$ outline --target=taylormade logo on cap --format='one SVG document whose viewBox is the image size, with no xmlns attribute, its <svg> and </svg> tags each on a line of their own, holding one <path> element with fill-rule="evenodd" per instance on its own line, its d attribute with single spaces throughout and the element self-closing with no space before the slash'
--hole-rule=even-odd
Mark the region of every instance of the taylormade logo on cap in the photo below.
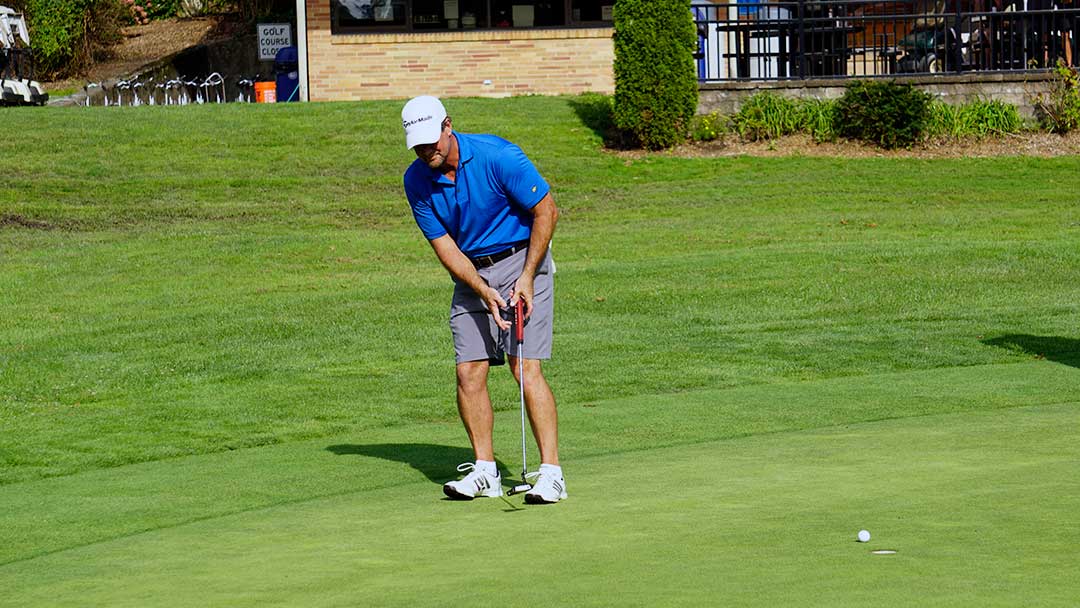
<svg viewBox="0 0 1080 608">
<path fill-rule="evenodd" d="M 402 111 L 402 123 L 406 136 L 407 149 L 411 149 L 417 145 L 434 143 L 439 140 L 442 128 L 442 124 L 447 115 L 445 110 L 440 100 L 431 96 L 418 96 L 407 102 Z"/>
<path fill-rule="evenodd" d="M 432 120 L 434 117 L 429 115 L 424 117 L 418 118 L 412 121 L 403 121 L 403 127 L 406 129 L 420 122 L 428 120 Z"/>
</svg>

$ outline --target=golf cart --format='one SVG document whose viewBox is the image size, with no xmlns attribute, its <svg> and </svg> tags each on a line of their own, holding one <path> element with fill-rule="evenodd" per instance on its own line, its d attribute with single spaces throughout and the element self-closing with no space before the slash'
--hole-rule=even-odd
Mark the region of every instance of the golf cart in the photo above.
<svg viewBox="0 0 1080 608">
<path fill-rule="evenodd" d="M 897 62 L 898 73 L 938 73 L 948 71 L 959 71 L 968 65 L 955 28 L 943 24 L 932 29 L 913 31 L 896 45 L 904 52 Z"/>
<path fill-rule="evenodd" d="M 0 105 L 45 105 L 49 97 L 38 82 L 33 80 L 33 59 L 29 44 L 29 36 L 27 27 L 22 15 L 6 6 L 0 6 L 0 62 Z"/>
</svg>

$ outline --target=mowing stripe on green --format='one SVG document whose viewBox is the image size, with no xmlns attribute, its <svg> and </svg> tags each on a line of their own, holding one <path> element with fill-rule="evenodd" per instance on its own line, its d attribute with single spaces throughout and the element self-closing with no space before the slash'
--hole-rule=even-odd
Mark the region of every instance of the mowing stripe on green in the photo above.
<svg viewBox="0 0 1080 608">
<path fill-rule="evenodd" d="M 4 521 L 0 565 L 80 546 L 215 517 L 340 494 L 353 494 L 422 481 L 429 484 L 415 489 L 418 501 L 440 496 L 434 484 L 447 480 L 457 463 L 471 460 L 471 451 L 459 423 L 440 423 L 375 429 L 363 435 L 301 442 L 134 465 L 0 487 L 0 509 Z M 674 445 L 891 418 L 1058 403 L 1080 393 L 1080 372 L 1069 366 L 1043 362 L 947 369 L 642 397 L 583 404 L 561 404 L 563 457 L 572 486 L 579 461 L 590 457 Z M 497 451 L 507 477 L 519 472 L 517 412 L 497 414 Z M 529 456 L 534 465 L 538 462 L 535 451 Z"/>
</svg>

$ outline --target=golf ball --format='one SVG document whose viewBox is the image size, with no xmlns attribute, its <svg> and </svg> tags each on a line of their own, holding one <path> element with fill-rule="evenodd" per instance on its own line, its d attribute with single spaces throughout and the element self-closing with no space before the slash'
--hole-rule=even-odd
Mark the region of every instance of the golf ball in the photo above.
<svg viewBox="0 0 1080 608">
<path fill-rule="evenodd" d="M 857 535 L 858 541 L 864 543 L 869 541 L 871 537 L 869 531 L 865 530 L 860 530 Z"/>
</svg>

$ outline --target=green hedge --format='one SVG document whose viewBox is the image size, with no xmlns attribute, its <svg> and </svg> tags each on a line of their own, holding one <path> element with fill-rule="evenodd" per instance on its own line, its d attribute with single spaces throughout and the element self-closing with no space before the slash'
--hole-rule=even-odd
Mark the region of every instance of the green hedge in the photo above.
<svg viewBox="0 0 1080 608">
<path fill-rule="evenodd" d="M 698 103 L 698 86 L 693 56 L 697 43 L 697 34 L 688 0 L 616 0 L 614 7 L 614 66 L 615 86 L 613 120 L 627 144 L 650 149 L 662 149 L 685 141 Z"/>
<path fill-rule="evenodd" d="M 731 131 L 746 141 L 771 140 L 798 133 L 810 134 L 816 142 L 833 141 L 843 132 L 848 137 L 865 140 L 883 147 L 895 147 L 914 144 L 933 138 L 974 139 L 1002 136 L 1019 132 L 1025 127 L 1017 106 L 994 100 L 977 100 L 954 106 L 940 101 L 930 101 L 924 111 L 919 109 L 927 98 L 923 92 L 888 86 L 881 97 L 868 96 L 865 85 L 857 84 L 842 99 L 828 100 L 787 98 L 768 91 L 756 94 L 746 99 L 735 114 L 728 116 L 717 113 L 696 117 L 692 134 L 696 141 L 712 141 Z M 923 115 L 922 125 L 916 129 L 911 123 L 911 115 Z"/>
</svg>

